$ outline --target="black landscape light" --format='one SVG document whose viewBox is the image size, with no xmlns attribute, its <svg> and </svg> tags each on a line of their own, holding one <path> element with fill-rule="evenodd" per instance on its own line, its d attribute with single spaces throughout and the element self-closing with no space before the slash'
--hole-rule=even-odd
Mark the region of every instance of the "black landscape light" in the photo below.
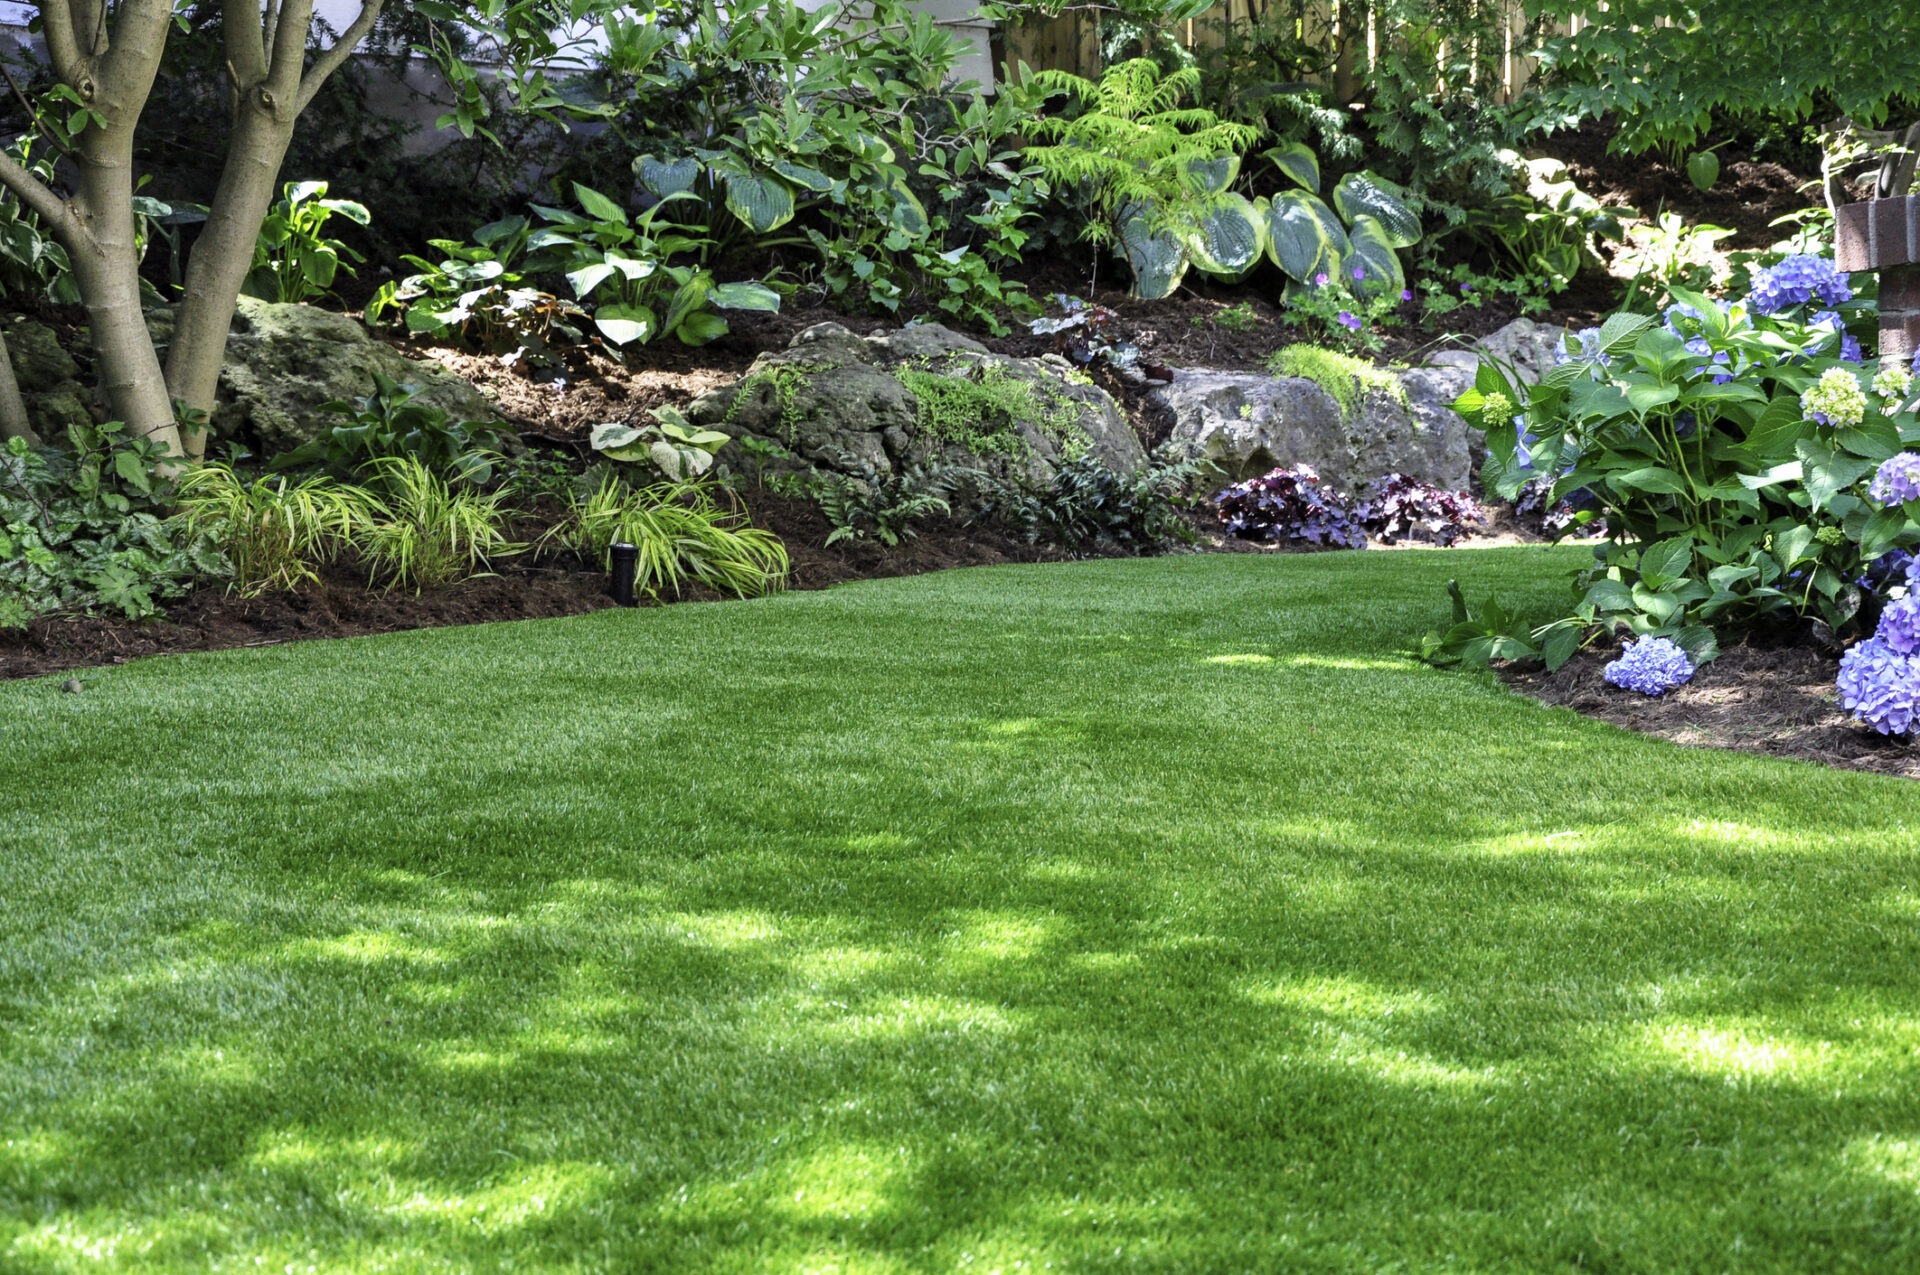
<svg viewBox="0 0 1920 1275">
<path fill-rule="evenodd" d="M 610 567 L 609 592 L 619 606 L 634 606 L 636 602 L 634 588 L 638 557 L 637 547 L 633 543 L 617 542 L 609 546 Z"/>
</svg>

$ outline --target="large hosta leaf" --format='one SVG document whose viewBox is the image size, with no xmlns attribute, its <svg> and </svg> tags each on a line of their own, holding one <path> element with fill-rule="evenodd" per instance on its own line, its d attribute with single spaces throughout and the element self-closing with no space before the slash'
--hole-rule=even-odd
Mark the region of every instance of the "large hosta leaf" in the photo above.
<svg viewBox="0 0 1920 1275">
<path fill-rule="evenodd" d="M 662 159 L 650 154 L 637 156 L 632 165 L 634 173 L 644 187 L 659 200 L 691 189 L 699 176 L 700 163 L 693 158 Z"/>
<path fill-rule="evenodd" d="M 1134 275 L 1133 296 L 1152 301 L 1170 296 L 1178 287 L 1189 264 L 1188 254 L 1179 236 L 1170 232 L 1153 230 L 1147 217 L 1137 215 L 1120 226 L 1120 247 Z"/>
<path fill-rule="evenodd" d="M 1317 154 L 1303 142 L 1295 141 L 1268 150 L 1265 155 L 1286 176 L 1309 192 L 1318 194 L 1320 187 L 1320 170 Z"/>
<path fill-rule="evenodd" d="M 1212 158 L 1191 160 L 1186 166 L 1188 174 L 1199 182 L 1207 194 L 1217 194 L 1228 189 L 1239 173 L 1241 160 L 1237 153 Z"/>
<path fill-rule="evenodd" d="M 1349 250 L 1341 264 L 1341 269 L 1350 287 L 1358 294 L 1368 297 L 1398 294 L 1406 289 L 1406 277 L 1396 251 L 1386 232 L 1377 220 L 1364 214 L 1354 219 L 1349 238 Z M 1360 271 L 1360 279 L 1353 278 L 1356 271 Z"/>
<path fill-rule="evenodd" d="M 889 222 L 895 228 L 917 239 L 929 234 L 930 225 L 926 212 L 920 201 L 904 183 L 894 183 L 889 192 L 893 200 L 889 213 Z"/>
<path fill-rule="evenodd" d="M 780 310 L 781 299 L 778 293 L 762 284 L 747 282 L 714 285 L 706 296 L 707 303 L 717 308 L 758 311 L 776 313 Z"/>
<path fill-rule="evenodd" d="M 1186 246 L 1195 265 L 1210 274 L 1237 278 L 1257 264 L 1266 249 L 1266 225 L 1261 213 L 1251 201 L 1239 194 L 1230 194 L 1201 216 L 1198 231 L 1186 238 Z"/>
<path fill-rule="evenodd" d="M 646 343 L 657 332 L 656 317 L 648 307 L 614 304 L 600 307 L 594 313 L 594 325 L 606 339 L 622 346 L 635 342 Z"/>
<path fill-rule="evenodd" d="M 796 206 L 794 192 L 784 181 L 769 173 L 730 173 L 726 180 L 726 206 L 731 213 L 750 229 L 759 234 L 770 232 L 793 218 Z"/>
<path fill-rule="evenodd" d="M 1422 231 L 1418 217 L 1408 208 L 1391 185 L 1369 172 L 1348 173 L 1334 188 L 1332 196 L 1334 206 L 1351 226 L 1360 216 L 1368 216 L 1376 221 L 1390 246 L 1397 249 L 1410 246 L 1420 240 Z"/>
<path fill-rule="evenodd" d="M 1349 252 L 1348 237 L 1334 212 L 1320 199 L 1303 191 L 1287 191 L 1274 196 L 1267 208 L 1267 256 L 1293 279 L 1308 283 L 1321 273 L 1333 275 Z"/>
<path fill-rule="evenodd" d="M 776 173 L 800 187 L 816 193 L 824 193 L 833 189 L 834 181 L 830 176 L 814 168 L 787 160 L 779 160 L 770 165 Z"/>
</svg>

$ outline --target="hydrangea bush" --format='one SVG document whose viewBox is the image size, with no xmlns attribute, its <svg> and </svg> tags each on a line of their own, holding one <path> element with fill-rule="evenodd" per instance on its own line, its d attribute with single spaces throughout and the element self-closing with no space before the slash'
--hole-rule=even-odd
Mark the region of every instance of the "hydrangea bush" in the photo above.
<svg viewBox="0 0 1920 1275">
<path fill-rule="evenodd" d="M 1885 607 L 1874 635 L 1849 649 L 1841 659 L 1837 685 L 1842 704 L 1860 720 L 1882 735 L 1908 735 L 1912 730 L 1916 709 L 1920 704 L 1920 559 L 1909 558 L 1900 580 L 1906 593 Z"/>
<path fill-rule="evenodd" d="M 1857 310 L 1847 279 L 1821 257 L 1790 257 L 1756 276 L 1749 298 L 1727 303 L 1677 289 L 1663 316 L 1616 315 L 1599 328 L 1568 335 L 1561 361 L 1534 386 L 1524 386 L 1498 364 L 1486 363 L 1456 408 L 1487 435 L 1489 457 L 1482 474 L 1492 495 L 1512 500 L 1531 484 L 1546 483 L 1548 507 L 1579 494 L 1568 529 L 1605 534 L 1593 566 L 1580 575 L 1574 613 L 1559 623 L 1587 633 L 1603 627 L 1672 638 L 1698 661 L 1716 651 L 1711 626 L 1732 622 L 1815 622 L 1839 640 L 1871 623 L 1873 564 L 1920 541 L 1920 453 L 1911 370 L 1871 371 L 1858 364 L 1839 312 Z"/>
</svg>

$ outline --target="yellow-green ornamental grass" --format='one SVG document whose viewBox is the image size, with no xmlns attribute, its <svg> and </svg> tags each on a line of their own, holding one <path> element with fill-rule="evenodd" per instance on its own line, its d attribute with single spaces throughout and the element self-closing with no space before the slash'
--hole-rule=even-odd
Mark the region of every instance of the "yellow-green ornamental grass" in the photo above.
<svg viewBox="0 0 1920 1275">
<path fill-rule="evenodd" d="M 0 1271 L 279 1271 L 1906 1271 L 1920 1268 L 1920 793 L 1912 783 L 1652 742 L 1412 660 L 1408 640 L 1443 619 L 1449 575 L 1546 614 L 1583 551 L 1520 550 L 1196 556 L 975 570 L 763 598 L 143 661 L 85 673 L 79 695 L 46 678 L 0 689 Z"/>
</svg>

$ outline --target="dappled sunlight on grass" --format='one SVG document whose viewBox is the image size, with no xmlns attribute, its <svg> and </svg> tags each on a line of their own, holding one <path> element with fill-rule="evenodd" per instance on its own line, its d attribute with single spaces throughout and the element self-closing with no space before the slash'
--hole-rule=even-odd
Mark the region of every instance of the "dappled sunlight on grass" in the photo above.
<svg viewBox="0 0 1920 1275">
<path fill-rule="evenodd" d="M 29 720 L 0 842 L 0 1269 L 635 1270 L 1659 1270 L 1920 1268 L 1920 917 L 1911 786 L 1651 744 L 1409 660 L 1409 637 L 1445 616 L 1444 572 L 1479 572 L 1517 599 L 1556 591 L 1474 554 L 1168 560 L 966 572 L 726 607 L 679 607 L 429 635 L 104 669 L 81 711 L 28 685 L 0 687 L 0 720 Z M 168 770 L 163 802 L 125 798 L 148 737 L 182 740 L 197 761 Z M 310 767 L 337 786 L 320 802 L 302 788 Z M 1367 611 L 1324 605 L 1367 589 Z"/>
</svg>

